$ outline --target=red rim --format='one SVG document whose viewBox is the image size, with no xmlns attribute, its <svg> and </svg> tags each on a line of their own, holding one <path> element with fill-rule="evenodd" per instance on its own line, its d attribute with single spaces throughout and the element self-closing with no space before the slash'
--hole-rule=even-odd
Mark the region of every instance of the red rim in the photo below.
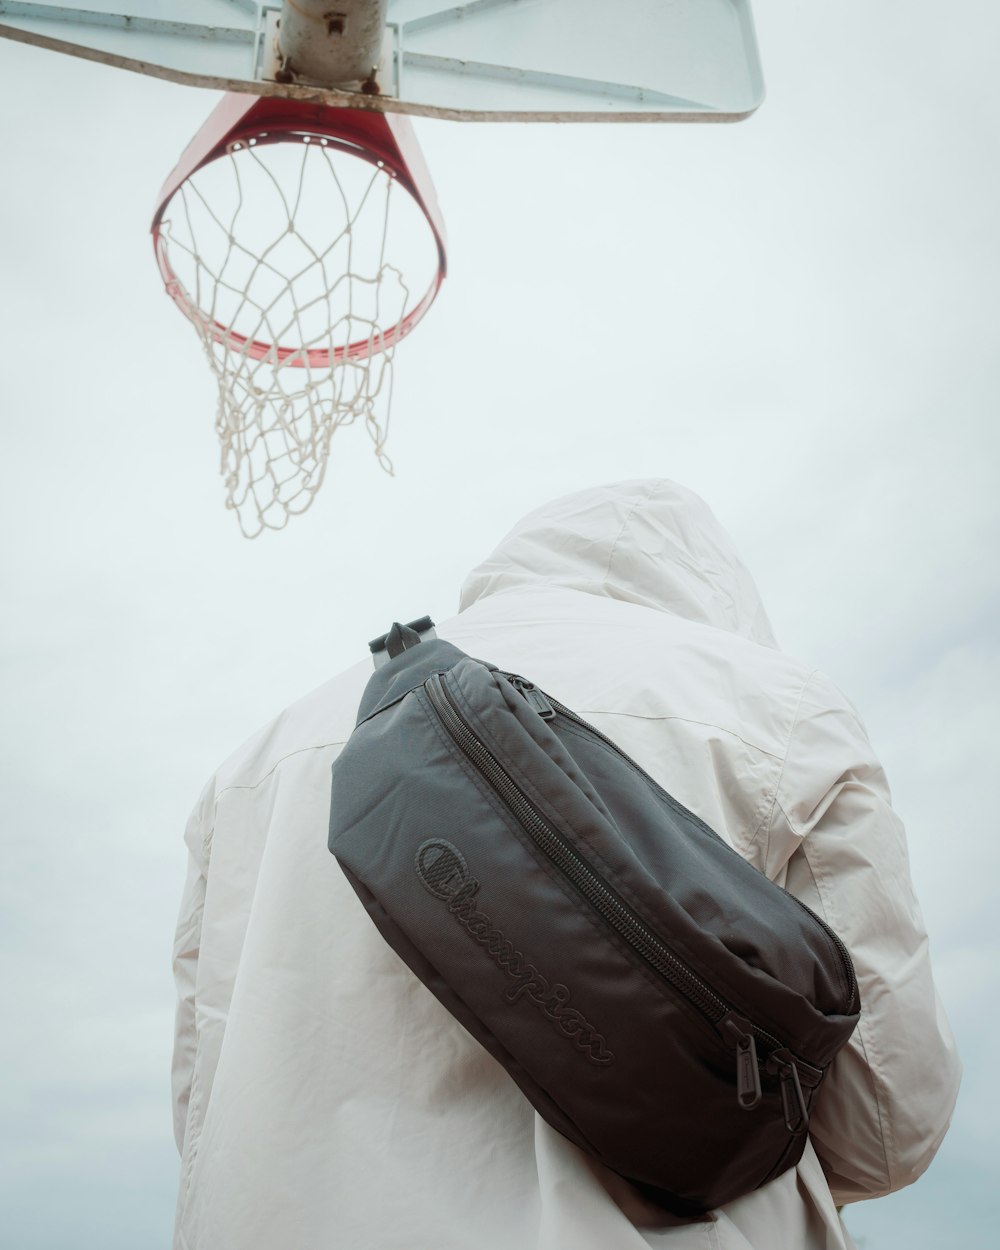
<svg viewBox="0 0 1000 1250">
<path fill-rule="evenodd" d="M 166 290 L 183 313 L 219 344 L 257 360 L 271 359 L 274 364 L 286 363 L 293 367 L 319 367 L 368 358 L 392 347 L 412 331 L 433 303 L 446 273 L 445 229 L 432 183 L 408 118 L 403 115 L 323 106 L 276 98 L 243 96 L 228 93 L 183 154 L 161 189 L 151 228 L 156 259 Z M 438 264 L 434 278 L 415 308 L 389 329 L 334 349 L 293 347 L 248 338 L 208 317 L 188 296 L 168 261 L 168 242 L 160 228 L 167 208 L 175 193 L 191 176 L 206 165 L 254 141 L 254 145 L 302 141 L 307 138 L 318 138 L 370 163 L 383 166 L 394 180 L 405 188 L 423 212 L 437 244 Z"/>
</svg>

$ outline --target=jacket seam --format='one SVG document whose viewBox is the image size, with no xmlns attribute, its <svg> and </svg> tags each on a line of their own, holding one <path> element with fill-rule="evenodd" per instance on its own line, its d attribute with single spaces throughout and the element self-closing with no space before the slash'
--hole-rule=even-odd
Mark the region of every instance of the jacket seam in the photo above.
<svg viewBox="0 0 1000 1250">
<path fill-rule="evenodd" d="M 751 842 L 752 846 L 763 830 L 764 835 L 763 862 L 766 873 L 768 864 L 772 826 L 775 810 L 779 808 L 778 797 L 790 753 L 792 740 L 798 724 L 806 692 L 818 670 L 813 669 L 809 672 L 803 681 L 790 722 L 783 755 L 774 786 L 769 809 L 765 813 Z"/>
<path fill-rule="evenodd" d="M 219 803 L 223 796 L 233 791 L 255 789 L 271 778 L 280 766 L 297 755 L 312 751 L 324 750 L 330 747 L 346 745 L 346 740 L 335 740 L 330 742 L 317 743 L 290 751 L 275 761 L 266 773 L 251 783 L 234 783 L 225 786 L 215 794 L 213 802 L 213 820 L 210 828 L 202 840 L 203 853 L 208 857 L 215 826 L 215 818 Z"/>
<path fill-rule="evenodd" d="M 607 583 L 610 576 L 611 567 L 619 544 L 634 514 L 639 507 L 649 502 L 655 492 L 648 486 L 642 499 L 636 499 L 623 520 L 621 527 L 612 546 L 602 581 L 602 585 Z"/>
<path fill-rule="evenodd" d="M 705 721 L 692 718 L 674 715 L 651 716 L 628 711 L 591 708 L 579 710 L 578 714 L 585 718 L 591 715 L 628 717 L 632 719 L 650 722 L 676 721 L 715 729 L 741 742 L 752 749 L 773 759 L 783 761 L 784 757 L 752 741 L 745 738 L 736 731 L 727 728 L 714 721 Z"/>
<path fill-rule="evenodd" d="M 869 1032 L 867 1020 L 862 1001 L 857 1028 L 858 1034 L 871 1080 L 885 1172 L 885 1188 L 882 1193 L 893 1192 L 893 1173 L 889 1156 L 893 1152 L 891 1126 L 883 1115 L 882 1104 L 879 1089 L 881 1081 L 877 1073 L 878 1063 L 877 1049 Z M 836 909 L 826 887 L 826 878 L 819 865 L 812 862 L 807 837 L 802 842 L 803 858 L 813 880 L 817 895 L 822 902 L 824 913 L 833 927 L 837 929 Z"/>
<path fill-rule="evenodd" d="M 790 728 L 784 754 L 780 755 L 745 738 L 734 730 L 729 729 L 713 721 L 703 721 L 690 718 L 670 715 L 662 716 L 645 716 L 639 713 L 616 711 L 600 711 L 595 708 L 580 712 L 584 718 L 591 715 L 614 716 L 626 716 L 649 723 L 656 723 L 671 720 L 714 729 L 741 743 L 750 749 L 778 762 L 781 766 L 771 795 L 766 790 L 750 818 L 751 822 L 756 820 L 746 838 L 740 840 L 744 857 L 753 860 L 757 842 L 766 823 L 770 823 L 792 732 Z M 765 845 L 762 865 L 766 868 L 767 845 Z M 792 721 L 793 727 L 796 719 L 794 714 Z"/>
<path fill-rule="evenodd" d="M 186 1130 L 184 1145 L 185 1158 L 183 1162 L 181 1174 L 181 1186 L 178 1205 L 180 1212 L 185 1208 L 189 1196 L 194 1168 L 198 1155 L 203 1127 L 201 1083 L 198 1079 L 197 1061 L 193 1068 L 191 1090 L 188 1109 L 188 1122 L 191 1128 L 190 1141 Z M 195 1111 L 202 1118 L 194 1120 Z"/>
</svg>

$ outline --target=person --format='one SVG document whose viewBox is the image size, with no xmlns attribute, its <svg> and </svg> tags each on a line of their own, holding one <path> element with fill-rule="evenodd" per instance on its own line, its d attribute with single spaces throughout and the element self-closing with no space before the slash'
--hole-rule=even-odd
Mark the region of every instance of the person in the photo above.
<svg viewBox="0 0 1000 1250">
<path fill-rule="evenodd" d="M 179 996 L 173 1076 L 176 1135 L 182 1159 L 175 1242 L 177 1250 L 313 1250 L 337 1245 L 367 1250 L 695 1250 L 833 1250 L 852 1246 L 836 1207 L 906 1187 L 925 1171 L 946 1132 L 959 1084 L 960 1062 L 933 984 L 927 940 L 910 879 L 905 838 L 883 773 L 856 712 L 829 679 L 779 650 L 757 591 L 728 537 L 700 497 L 668 480 L 639 480 L 600 487 L 557 500 L 524 518 L 464 583 L 458 616 L 438 625 L 439 635 L 505 669 L 520 672 L 593 723 L 758 868 L 825 917 L 853 953 L 861 994 L 861 1023 L 828 1072 L 799 1165 L 696 1224 L 670 1226 L 625 1182 L 609 1173 L 539 1119 L 505 1071 L 460 1026 L 382 940 L 327 848 L 331 765 L 350 734 L 372 661 L 364 660 L 288 709 L 236 753 L 208 784 L 186 830 L 191 863 L 176 936 L 175 965 Z"/>
</svg>

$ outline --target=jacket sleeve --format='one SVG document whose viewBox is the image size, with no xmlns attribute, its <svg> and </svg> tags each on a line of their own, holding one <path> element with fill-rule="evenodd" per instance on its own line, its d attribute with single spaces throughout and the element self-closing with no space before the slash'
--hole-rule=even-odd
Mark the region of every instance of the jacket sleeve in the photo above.
<svg viewBox="0 0 1000 1250">
<path fill-rule="evenodd" d="M 804 688 L 791 736 L 770 825 L 767 872 L 779 878 L 784 865 L 784 886 L 825 918 L 851 951 L 860 989 L 862 1017 L 851 1039 L 832 1064 L 811 1118 L 810 1133 L 837 1203 L 884 1195 L 914 1182 L 928 1167 L 948 1129 L 962 1071 L 954 1040 L 933 984 L 926 932 L 911 882 L 904 829 L 892 808 L 886 778 L 854 709 L 827 678 L 814 673 Z"/>
<path fill-rule="evenodd" d="M 176 929 L 173 951 L 173 970 L 177 994 L 171 1078 L 174 1132 L 178 1152 L 183 1152 L 197 1048 L 196 1001 L 197 975 L 207 878 L 209 837 L 214 806 L 214 787 L 210 782 L 190 818 L 185 833 L 185 840 L 188 850 L 188 867 Z"/>
</svg>

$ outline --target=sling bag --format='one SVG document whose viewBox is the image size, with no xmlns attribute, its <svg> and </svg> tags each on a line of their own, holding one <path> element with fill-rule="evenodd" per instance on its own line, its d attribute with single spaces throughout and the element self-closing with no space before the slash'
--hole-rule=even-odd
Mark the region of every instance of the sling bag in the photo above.
<svg viewBox="0 0 1000 1250">
<path fill-rule="evenodd" d="M 803 1152 L 810 1113 L 830 1063 L 859 1020 L 858 986 L 849 953 L 827 923 L 753 867 L 595 728 L 526 679 L 474 659 L 433 634 L 427 617 L 370 644 L 381 662 L 367 684 L 354 731 L 334 765 L 329 846 L 383 937 L 464 1027 L 501 1063 L 545 1121 L 675 1215 L 693 1219 L 764 1184 L 795 1164 Z"/>
</svg>

